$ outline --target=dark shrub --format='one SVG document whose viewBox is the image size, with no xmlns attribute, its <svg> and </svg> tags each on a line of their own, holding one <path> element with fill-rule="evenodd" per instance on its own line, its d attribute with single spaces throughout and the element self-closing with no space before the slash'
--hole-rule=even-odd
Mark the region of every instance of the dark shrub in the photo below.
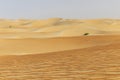
<svg viewBox="0 0 120 80">
<path fill-rule="evenodd" d="M 83 34 L 86 36 L 90 34 L 88 33 Z"/>
</svg>

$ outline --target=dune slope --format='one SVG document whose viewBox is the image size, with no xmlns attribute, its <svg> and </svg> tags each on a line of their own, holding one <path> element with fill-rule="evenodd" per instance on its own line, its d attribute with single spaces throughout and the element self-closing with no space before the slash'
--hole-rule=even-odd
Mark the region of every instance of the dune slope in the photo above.
<svg viewBox="0 0 120 80">
<path fill-rule="evenodd" d="M 101 45 L 105 45 L 115 43 L 119 43 L 120 39 L 120 36 L 82 36 L 80 37 L 67 37 L 55 38 L 51 38 L 35 39 L 0 39 L 0 55 L 14 55 L 14 54 L 16 55 L 31 54 L 39 53 L 43 54 L 41 53 L 52 52 L 61 51 L 75 49 L 85 48 L 95 46 Z"/>
<path fill-rule="evenodd" d="M 30 79 L 28 80 L 67 80 L 119 80 L 120 78 L 120 55 L 120 43 L 118 44 L 113 44 L 105 45 L 94 47 L 82 49 L 72 50 L 56 52 L 49 53 L 43 54 L 30 55 L 12 56 L 1 56 L 0 59 L 0 69 L 1 73 L 0 78 L 2 80 L 24 80 Z"/>
</svg>

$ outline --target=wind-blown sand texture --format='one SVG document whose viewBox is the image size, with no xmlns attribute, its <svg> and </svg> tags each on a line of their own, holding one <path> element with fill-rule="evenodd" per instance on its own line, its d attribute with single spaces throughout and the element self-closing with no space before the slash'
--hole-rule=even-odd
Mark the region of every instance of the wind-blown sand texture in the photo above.
<svg viewBox="0 0 120 80">
<path fill-rule="evenodd" d="M 114 19 L 107 19 L 85 20 L 68 19 L 56 18 L 52 18 L 54 19 L 42 20 L 23 20 L 25 19 L 17 20 L 9 20 L 1 19 L 0 22 L 0 80 L 120 80 L 120 25 L 120 20 Z M 84 35 L 85 33 L 89 33 L 88 35 Z"/>
</svg>

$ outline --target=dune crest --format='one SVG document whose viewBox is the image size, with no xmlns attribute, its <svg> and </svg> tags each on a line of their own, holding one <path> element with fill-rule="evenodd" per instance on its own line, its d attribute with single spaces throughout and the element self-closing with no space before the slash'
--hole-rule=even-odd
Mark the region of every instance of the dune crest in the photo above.
<svg viewBox="0 0 120 80">
<path fill-rule="evenodd" d="M 32 54 L 34 53 L 35 54 L 39 53 L 42 54 L 50 52 L 55 52 L 74 49 L 79 49 L 91 47 L 96 46 L 107 45 L 116 43 L 120 43 L 119 40 L 120 42 L 120 36 L 116 35 L 118 36 L 105 35 L 107 36 L 103 35 L 105 36 L 101 35 L 103 36 L 89 36 L 73 37 L 66 37 L 50 38 L 46 38 L 40 39 L 42 38 L 35 39 L 37 38 L 33 39 L 32 38 L 24 39 L 0 39 L 0 55 L 17 55 Z"/>
</svg>

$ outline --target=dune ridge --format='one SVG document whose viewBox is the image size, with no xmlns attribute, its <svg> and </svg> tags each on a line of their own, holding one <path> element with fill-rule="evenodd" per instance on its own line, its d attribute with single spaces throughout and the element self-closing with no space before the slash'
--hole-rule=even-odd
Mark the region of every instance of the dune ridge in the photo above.
<svg viewBox="0 0 120 80">
<path fill-rule="evenodd" d="M 26 39 L 0 39 L 0 55 L 10 55 L 8 54 L 15 55 L 21 55 L 28 54 L 39 53 L 43 54 L 41 53 L 52 52 L 61 51 L 74 49 L 78 49 L 90 47 L 94 46 L 105 45 L 116 43 L 119 43 L 120 39 L 120 36 L 118 35 L 114 36 L 108 35 L 110 36 L 105 35 L 107 36 L 89 36 L 73 37 L 64 37 L 52 38 L 34 39 L 30 38 Z"/>
</svg>

